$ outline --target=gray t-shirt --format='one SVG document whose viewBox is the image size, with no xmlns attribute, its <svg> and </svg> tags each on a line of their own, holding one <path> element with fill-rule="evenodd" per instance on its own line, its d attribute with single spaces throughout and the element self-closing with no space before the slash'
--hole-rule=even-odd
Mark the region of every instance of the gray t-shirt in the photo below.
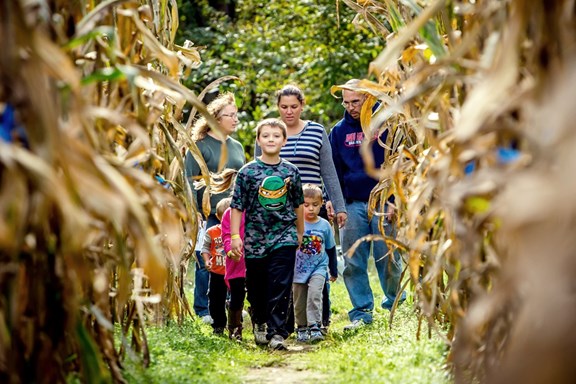
<svg viewBox="0 0 576 384">
<path fill-rule="evenodd" d="M 219 172 L 218 167 L 222 150 L 222 142 L 208 135 L 195 143 L 199 149 L 210 172 L 215 173 Z M 239 170 L 245 163 L 245 153 L 242 144 L 229 136 L 226 141 L 227 154 L 228 156 L 224 168 L 229 168 Z M 187 151 L 185 162 L 186 170 L 186 176 L 190 185 L 194 192 L 193 194 L 199 207 L 202 207 L 202 196 L 204 188 L 194 191 L 193 181 L 195 180 L 195 176 L 201 175 L 200 167 L 189 151 Z M 230 190 L 222 193 L 212 195 L 210 199 L 211 209 L 211 214 L 215 214 L 217 203 L 224 198 L 230 196 Z"/>
</svg>

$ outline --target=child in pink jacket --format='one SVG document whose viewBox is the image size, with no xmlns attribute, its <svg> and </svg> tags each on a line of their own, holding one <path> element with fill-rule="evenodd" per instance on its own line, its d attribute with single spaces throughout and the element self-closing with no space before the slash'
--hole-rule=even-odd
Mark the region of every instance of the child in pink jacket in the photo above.
<svg viewBox="0 0 576 384">
<path fill-rule="evenodd" d="M 229 287 L 230 297 L 228 320 L 229 338 L 242 341 L 242 315 L 245 297 L 246 293 L 245 288 L 245 282 L 246 272 L 244 255 L 237 261 L 233 260 L 229 255 L 231 248 L 230 219 L 230 207 L 224 213 L 221 221 L 223 246 L 226 254 L 226 270 L 224 278 Z M 245 213 L 242 214 L 239 234 L 242 240 L 244 239 L 244 233 Z"/>
<path fill-rule="evenodd" d="M 223 214 L 221 221 L 221 236 L 226 257 L 226 268 L 224 280 L 229 289 L 230 296 L 230 300 L 228 312 L 228 326 L 230 339 L 242 341 L 242 313 L 246 294 L 245 283 L 246 272 L 244 255 L 235 261 L 231 256 L 230 209 L 229 207 Z M 230 190 L 234 184 L 238 170 L 226 168 L 220 173 L 210 175 L 210 194 L 216 194 Z M 244 240 L 244 224 L 245 216 L 243 212 L 239 230 L 239 236 Z M 194 183 L 196 189 L 205 186 L 204 179 Z"/>
</svg>

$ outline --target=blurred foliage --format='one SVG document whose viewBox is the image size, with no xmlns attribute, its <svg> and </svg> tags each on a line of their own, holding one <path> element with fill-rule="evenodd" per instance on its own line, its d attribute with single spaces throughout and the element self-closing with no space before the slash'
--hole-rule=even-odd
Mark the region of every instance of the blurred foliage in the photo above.
<svg viewBox="0 0 576 384">
<path fill-rule="evenodd" d="M 576 184 L 565 176 L 575 173 L 573 121 L 575 117 L 571 87 L 576 71 L 574 1 L 483 1 L 455 2 L 440 0 L 360 1 L 342 0 L 359 13 L 378 35 L 389 36 L 387 46 L 369 66 L 375 81 L 364 80 L 348 88 L 370 94 L 370 103 L 380 99 L 382 107 L 373 115 L 368 107 L 362 110 L 363 128 L 371 133 L 389 132 L 385 147 L 389 155 L 381 169 L 373 169 L 369 151 L 362 153 L 368 171 L 381 182 L 371 193 L 372 214 L 383 218 L 383 202 L 395 196 L 397 238 L 378 238 L 404 251 L 407 271 L 418 297 L 416 304 L 420 318 L 439 333 L 452 348 L 448 357 L 457 383 L 572 382 L 576 372 L 570 362 L 576 349 L 572 328 L 576 318 L 572 281 L 576 268 L 573 237 L 576 209 L 567 194 L 576 193 Z M 388 20 L 394 31 L 391 37 L 382 20 Z M 534 208 L 546 206 L 546 214 Z"/>
<path fill-rule="evenodd" d="M 356 13 L 346 7 L 336 8 L 337 2 L 333 0 L 287 2 L 254 0 L 241 0 L 237 2 L 235 21 L 209 7 L 205 1 L 180 1 L 180 25 L 178 37 L 180 41 L 189 40 L 201 48 L 202 64 L 184 81 L 192 90 L 199 91 L 208 85 L 211 81 L 226 75 L 233 75 L 240 78 L 241 82 L 221 84 L 221 90 L 230 90 L 236 93 L 239 104 L 241 123 L 237 135 L 251 157 L 254 138 L 252 130 L 260 119 L 277 116 L 275 92 L 287 83 L 295 83 L 304 90 L 307 106 L 302 117 L 321 123 L 328 129 L 342 117 L 343 109 L 329 92 L 331 85 L 344 82 L 351 78 L 366 77 L 369 64 L 384 47 L 384 38 L 374 35 L 363 22 L 353 23 Z"/>
<path fill-rule="evenodd" d="M 196 208 L 191 199 L 191 191 L 183 173 L 182 147 L 196 148 L 180 121 L 185 102 L 206 113 L 205 106 L 179 81 L 200 59 L 195 49 L 173 45 L 177 26 L 177 9 L 172 1 L 80 1 L 52 0 L 45 2 L 12 0 L 0 2 L 0 34 L 5 52 L 0 58 L 0 108 L 3 137 L 0 148 L 0 383 L 60 383 L 72 376 L 86 382 L 123 382 L 121 359 L 129 352 L 141 354 L 145 366 L 150 360 L 145 328 L 149 322 L 161 324 L 167 320 L 192 315 L 183 290 L 183 276 L 197 230 Z M 121 347 L 117 350 L 114 345 L 114 323 L 122 328 Z"/>
<path fill-rule="evenodd" d="M 0 145 L 0 382 L 63 382 L 66 377 L 87 382 L 124 382 L 121 359 L 130 351 L 141 354 L 143 365 L 151 363 L 145 325 L 191 314 L 183 290 L 185 268 L 197 227 L 196 208 L 183 173 L 182 151 L 186 147 L 199 156 L 183 114 L 185 107 L 207 114 L 201 99 L 211 84 L 237 93 L 244 127 L 237 134 L 251 153 L 252 127 L 258 119 L 276 115 L 272 93 L 287 82 L 297 82 L 308 96 L 306 117 L 330 126 L 343 112 L 326 90 L 353 77 L 364 79 L 349 88 L 372 95 L 361 116 L 364 128 L 375 134 L 389 129 L 384 167 L 374 170 L 367 150 L 362 153 L 369 173 L 381 181 L 370 197 L 371 212 L 382 218 L 382 202 L 395 195 L 397 238 L 372 237 L 404 252 L 419 318 L 418 337 L 425 323 L 452 347 L 447 361 L 454 364 L 456 382 L 571 383 L 576 374 L 572 360 L 576 349 L 573 277 L 576 272 L 574 229 L 576 181 L 569 176 L 576 170 L 573 95 L 576 67 L 574 1 L 549 1 L 344 0 L 333 2 L 238 2 L 232 20 L 201 2 L 182 3 L 183 18 L 179 19 L 175 0 L 40 1 L 10 0 L 0 2 L 0 36 L 4 51 L 0 58 L 0 111 L 9 133 Z M 121 327 L 120 348 L 116 349 L 113 332 L 115 322 Z M 369 105 L 379 99 L 382 107 L 372 116 Z M 512 159 L 503 159 L 501 149 L 516 151 Z M 218 129 L 216 120 L 207 116 L 212 128 Z M 196 48 L 204 45 L 202 63 Z"/>
</svg>

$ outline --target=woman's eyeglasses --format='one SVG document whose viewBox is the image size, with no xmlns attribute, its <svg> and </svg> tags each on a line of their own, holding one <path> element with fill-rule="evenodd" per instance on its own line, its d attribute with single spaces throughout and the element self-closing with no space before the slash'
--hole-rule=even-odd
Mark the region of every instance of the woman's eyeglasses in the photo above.
<svg viewBox="0 0 576 384">
<path fill-rule="evenodd" d="M 228 114 L 221 114 L 220 117 L 229 117 L 233 119 L 237 119 L 238 118 L 238 114 L 236 113 L 230 113 Z"/>
</svg>

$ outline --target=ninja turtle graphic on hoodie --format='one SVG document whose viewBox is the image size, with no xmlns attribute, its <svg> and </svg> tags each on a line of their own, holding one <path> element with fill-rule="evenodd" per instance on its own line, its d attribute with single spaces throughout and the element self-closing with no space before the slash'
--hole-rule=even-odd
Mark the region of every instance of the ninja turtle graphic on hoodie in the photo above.
<svg viewBox="0 0 576 384">
<path fill-rule="evenodd" d="M 280 176 L 268 176 L 263 180 L 258 192 L 258 198 L 261 205 L 268 210 L 278 210 L 284 207 L 286 203 L 288 187 L 290 181 L 289 177 L 283 180 Z"/>
<path fill-rule="evenodd" d="M 298 245 L 298 235 L 296 226 L 297 216 L 296 209 L 304 202 L 301 179 L 298 169 L 294 165 L 283 159 L 277 164 L 266 164 L 257 158 L 240 169 L 237 176 L 231 206 L 234 209 L 245 212 L 245 227 L 244 254 L 246 259 L 266 257 L 273 250 L 281 247 Z"/>
</svg>

